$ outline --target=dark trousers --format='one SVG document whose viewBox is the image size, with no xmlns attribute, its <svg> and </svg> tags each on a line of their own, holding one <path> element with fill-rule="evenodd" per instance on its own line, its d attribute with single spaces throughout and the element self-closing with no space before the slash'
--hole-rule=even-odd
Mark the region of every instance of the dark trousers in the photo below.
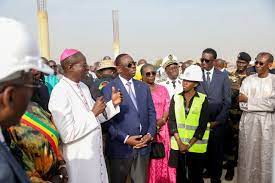
<svg viewBox="0 0 275 183">
<path fill-rule="evenodd" d="M 226 127 L 225 140 L 224 147 L 225 159 L 227 162 L 227 169 L 232 170 L 234 170 L 234 167 L 237 166 L 238 154 L 238 145 L 239 141 L 238 137 L 239 133 L 239 121 L 235 121 L 229 120 L 227 128 Z"/>
<path fill-rule="evenodd" d="M 189 153 L 183 154 L 179 153 L 179 156 L 177 170 L 177 183 L 203 183 L 203 175 L 202 177 L 204 165 L 205 159 L 205 154 L 195 153 Z"/>
<path fill-rule="evenodd" d="M 110 159 L 109 164 L 110 162 L 110 170 L 111 176 L 110 182 L 113 183 L 126 183 L 127 177 L 128 176 L 130 176 L 131 180 L 132 183 L 146 183 L 147 177 L 147 173 L 149 161 L 149 155 L 143 156 L 142 156 L 138 154 L 137 155 L 130 159 Z"/>
<path fill-rule="evenodd" d="M 217 128 L 219 129 L 211 130 L 210 133 L 208 142 L 207 153 L 207 158 L 206 167 L 209 173 L 211 181 L 211 183 L 220 183 L 221 181 L 222 170 L 223 160 L 223 152 L 224 132 L 224 128 L 225 127 L 221 126 Z"/>
</svg>

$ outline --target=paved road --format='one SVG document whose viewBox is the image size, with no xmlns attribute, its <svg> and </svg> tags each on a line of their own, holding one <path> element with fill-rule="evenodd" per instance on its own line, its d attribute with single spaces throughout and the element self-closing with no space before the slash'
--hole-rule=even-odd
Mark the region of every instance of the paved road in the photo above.
<svg viewBox="0 0 275 183">
<path fill-rule="evenodd" d="M 236 174 L 237 170 L 235 167 L 235 175 L 233 180 L 232 181 L 228 181 L 224 180 L 224 178 L 226 171 L 223 171 L 222 179 L 222 183 L 237 183 L 236 179 L 237 173 Z M 210 183 L 210 179 L 205 179 L 204 183 Z"/>
</svg>

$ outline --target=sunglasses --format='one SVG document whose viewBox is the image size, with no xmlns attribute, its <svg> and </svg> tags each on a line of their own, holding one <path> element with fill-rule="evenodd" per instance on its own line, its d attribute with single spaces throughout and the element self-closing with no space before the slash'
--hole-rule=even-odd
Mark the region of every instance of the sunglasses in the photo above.
<svg viewBox="0 0 275 183">
<path fill-rule="evenodd" d="M 264 64 L 264 63 L 259 61 L 255 61 L 255 66 L 259 64 L 261 66 L 265 65 Z"/>
<path fill-rule="evenodd" d="M 204 63 L 208 63 L 212 61 L 210 60 L 209 60 L 201 58 L 201 63 L 206 62 Z"/>
<path fill-rule="evenodd" d="M 155 76 L 156 76 L 156 72 L 154 71 L 150 72 L 146 72 L 145 75 L 146 77 Z"/>
<path fill-rule="evenodd" d="M 127 65 L 128 68 L 133 68 L 131 67 L 136 66 L 136 62 L 132 62 Z"/>
</svg>

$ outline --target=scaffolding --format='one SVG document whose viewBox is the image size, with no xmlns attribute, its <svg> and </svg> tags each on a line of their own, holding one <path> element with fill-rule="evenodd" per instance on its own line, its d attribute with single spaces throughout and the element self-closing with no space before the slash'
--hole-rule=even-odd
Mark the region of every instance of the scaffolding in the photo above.
<svg viewBox="0 0 275 183">
<path fill-rule="evenodd" d="M 113 47 L 114 59 L 119 55 L 120 51 L 119 33 L 119 19 L 118 10 L 114 10 L 112 11 L 113 27 Z"/>
<path fill-rule="evenodd" d="M 39 34 L 38 32 L 39 38 L 39 43 L 40 51 L 40 55 L 45 58 L 50 59 L 49 34 L 48 21 L 48 17 L 46 4 L 46 0 L 37 0 L 37 8 L 38 24 L 38 28 Z"/>
</svg>

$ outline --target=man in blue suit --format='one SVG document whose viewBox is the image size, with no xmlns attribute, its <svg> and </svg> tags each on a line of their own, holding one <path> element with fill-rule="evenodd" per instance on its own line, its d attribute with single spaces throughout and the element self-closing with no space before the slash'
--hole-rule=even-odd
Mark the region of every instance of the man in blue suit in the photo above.
<svg viewBox="0 0 275 183">
<path fill-rule="evenodd" d="M 25 183 L 29 182 L 24 171 L 12 155 L 7 145 L 4 137 L 1 131 L 11 126 L 18 124 L 27 107 L 32 94 L 33 88 L 39 86 L 34 85 L 33 78 L 31 71 L 33 69 L 49 74 L 53 73 L 52 69 L 43 63 L 40 59 L 38 48 L 33 38 L 22 24 L 14 20 L 0 17 L 0 66 L 1 64 L 0 73 L 0 183 Z"/>
<path fill-rule="evenodd" d="M 217 56 L 216 51 L 210 48 L 208 48 L 203 51 L 201 60 L 201 64 L 203 71 L 203 80 L 198 87 L 198 91 L 206 94 L 208 99 L 209 115 L 209 120 L 211 127 L 207 150 L 208 160 L 206 163 L 207 171 L 205 177 L 211 177 L 211 183 L 218 183 L 222 181 L 220 180 L 222 173 L 223 151 L 223 143 L 224 137 L 225 123 L 227 119 L 228 113 L 231 103 L 230 81 L 227 74 L 218 70 L 214 68 L 213 63 Z"/>
<path fill-rule="evenodd" d="M 120 105 L 120 113 L 113 117 L 109 122 L 107 145 L 107 155 L 110 161 L 110 177 L 112 183 L 125 183 L 129 174 L 133 182 L 138 183 L 146 183 L 147 170 L 150 152 L 150 143 L 156 131 L 156 114 L 149 87 L 145 83 L 132 79 L 136 71 L 136 64 L 131 56 L 127 54 L 121 54 L 116 58 L 115 62 L 119 76 L 109 83 L 103 90 L 104 95 L 107 100 L 111 99 L 112 86 L 121 91 L 123 97 L 123 101 Z"/>
</svg>

